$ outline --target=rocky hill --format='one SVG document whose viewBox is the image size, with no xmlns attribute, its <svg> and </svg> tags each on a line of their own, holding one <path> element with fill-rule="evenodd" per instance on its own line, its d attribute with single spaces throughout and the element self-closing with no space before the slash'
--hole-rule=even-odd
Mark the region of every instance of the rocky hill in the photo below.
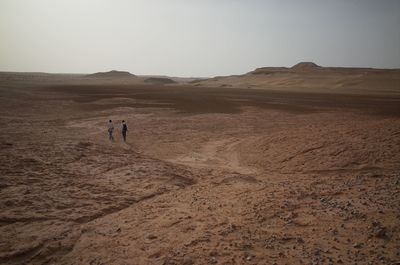
<svg viewBox="0 0 400 265">
<path fill-rule="evenodd" d="M 130 73 L 130 72 L 125 71 L 121 71 L 111 70 L 113 71 L 103 72 L 99 72 L 92 74 L 86 75 L 86 77 L 93 78 L 129 78 L 136 77 L 135 75 Z"/>
</svg>

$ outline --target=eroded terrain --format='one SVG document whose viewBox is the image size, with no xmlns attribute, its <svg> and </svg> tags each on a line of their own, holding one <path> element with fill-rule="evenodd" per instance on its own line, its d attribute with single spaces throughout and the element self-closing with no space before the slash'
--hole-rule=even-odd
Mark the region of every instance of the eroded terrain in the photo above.
<svg viewBox="0 0 400 265">
<path fill-rule="evenodd" d="M 103 86 L 99 85 L 27 86 L 19 84 L 3 84 L 0 90 L 0 145 L 0 263 L 8 264 L 395 264 L 400 261 L 400 96 L 344 95 L 217 88 L 165 87 L 134 85 Z M 118 129 L 113 144 L 107 140 L 106 124 L 109 119 L 119 122 L 123 119 L 127 121 L 129 128 L 127 143 L 122 143 Z"/>
</svg>

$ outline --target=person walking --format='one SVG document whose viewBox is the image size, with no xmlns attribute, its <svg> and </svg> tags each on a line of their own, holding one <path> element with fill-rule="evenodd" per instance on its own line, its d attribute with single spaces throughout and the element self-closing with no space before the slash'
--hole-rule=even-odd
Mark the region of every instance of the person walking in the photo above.
<svg viewBox="0 0 400 265">
<path fill-rule="evenodd" d="M 114 128 L 112 120 L 109 120 L 108 127 L 109 139 L 110 141 L 114 141 L 113 133 L 114 129 Z"/>
<path fill-rule="evenodd" d="M 126 142 L 126 134 L 128 130 L 128 128 L 126 123 L 123 119 L 122 124 L 122 134 L 124 142 Z"/>
</svg>

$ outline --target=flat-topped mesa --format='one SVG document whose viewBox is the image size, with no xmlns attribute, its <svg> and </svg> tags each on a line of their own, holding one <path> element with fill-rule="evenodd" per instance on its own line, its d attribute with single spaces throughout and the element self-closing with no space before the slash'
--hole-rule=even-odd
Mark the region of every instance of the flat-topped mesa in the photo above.
<svg viewBox="0 0 400 265">
<path fill-rule="evenodd" d="M 165 77 L 151 77 L 144 80 L 145 83 L 147 83 L 161 85 L 173 84 L 177 83 L 177 82 L 169 78 Z"/>
<path fill-rule="evenodd" d="M 289 68 L 285 67 L 264 67 L 258 68 L 255 70 L 247 74 L 256 75 L 264 75 L 280 73 L 286 73 L 296 71 L 310 71 L 323 69 L 324 68 L 312 62 L 301 62 Z"/>
<path fill-rule="evenodd" d="M 313 62 L 301 62 L 291 67 L 290 69 L 295 70 L 305 70 L 303 71 L 310 70 L 315 70 L 322 69 L 322 67 L 318 65 Z"/>
<path fill-rule="evenodd" d="M 99 72 L 92 74 L 86 75 L 86 77 L 97 78 L 131 78 L 136 77 L 135 75 L 130 73 L 130 72 L 125 71 L 121 71 L 111 70 L 113 71 L 103 72 Z"/>
<path fill-rule="evenodd" d="M 260 67 L 262 68 L 258 68 L 253 71 L 247 74 L 258 75 L 265 75 L 280 72 L 284 72 L 289 70 L 289 68 L 283 67 Z"/>
</svg>

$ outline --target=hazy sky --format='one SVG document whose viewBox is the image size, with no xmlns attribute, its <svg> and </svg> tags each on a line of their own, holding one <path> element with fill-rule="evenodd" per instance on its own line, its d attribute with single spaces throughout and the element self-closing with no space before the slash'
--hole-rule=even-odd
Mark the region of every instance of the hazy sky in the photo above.
<svg viewBox="0 0 400 265">
<path fill-rule="evenodd" d="M 386 68 L 400 68 L 400 0 L 174 0 L 0 0 L 0 71 L 32 71 L 86 73 L 115 69 L 129 71 L 136 74 L 164 74 L 176 76 L 209 76 L 245 73 L 261 66 L 290 66 L 301 61 L 312 61 L 324 66 L 362 66 Z"/>
</svg>

